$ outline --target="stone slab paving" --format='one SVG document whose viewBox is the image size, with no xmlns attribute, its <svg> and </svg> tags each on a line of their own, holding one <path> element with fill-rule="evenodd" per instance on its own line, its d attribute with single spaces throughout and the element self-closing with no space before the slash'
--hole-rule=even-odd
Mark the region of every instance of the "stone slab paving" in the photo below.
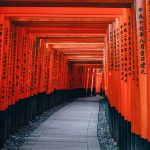
<svg viewBox="0 0 150 150">
<path fill-rule="evenodd" d="M 98 119 L 99 103 L 98 104 L 99 97 L 87 97 L 83 98 L 79 98 L 74 101 L 61 109 L 55 113 L 44 122 L 28 137 L 23 145 L 22 144 L 21 150 L 100 150 L 99 143 L 97 137 L 97 123 Z"/>
</svg>

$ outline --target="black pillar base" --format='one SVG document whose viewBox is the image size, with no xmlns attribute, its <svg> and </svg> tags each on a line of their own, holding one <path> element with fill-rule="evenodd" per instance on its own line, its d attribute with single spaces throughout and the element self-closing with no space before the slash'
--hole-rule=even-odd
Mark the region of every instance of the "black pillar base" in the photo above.
<svg viewBox="0 0 150 150">
<path fill-rule="evenodd" d="M 0 111 L 0 148 L 3 148 L 5 142 L 8 136 L 8 109 L 4 110 L 6 111 Z"/>
<path fill-rule="evenodd" d="M 117 143 L 120 150 L 150 150 L 150 142 L 148 140 L 141 138 L 142 137 L 131 132 L 131 123 L 124 119 L 124 117 L 119 113 L 118 112 L 115 108 L 116 107 L 111 107 L 109 103 L 108 104 L 108 100 L 107 96 L 104 96 L 104 100 L 106 100 L 108 105 L 107 106 L 106 116 L 109 126 L 111 136 L 112 136 Z"/>
<path fill-rule="evenodd" d="M 91 96 L 91 90 L 92 89 L 88 88 L 86 94 L 87 92 L 87 96 Z"/>
</svg>

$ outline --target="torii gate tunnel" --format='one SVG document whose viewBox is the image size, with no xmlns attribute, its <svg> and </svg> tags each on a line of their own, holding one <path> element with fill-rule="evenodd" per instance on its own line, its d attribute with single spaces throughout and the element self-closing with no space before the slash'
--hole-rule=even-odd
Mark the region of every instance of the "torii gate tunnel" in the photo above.
<svg viewBox="0 0 150 150">
<path fill-rule="evenodd" d="M 149 149 L 150 141 L 150 0 L 85 0 L 83 1 L 73 0 L 0 0 L 0 147 L 2 147 L 10 135 L 37 115 L 54 106 L 68 100 L 75 98 L 100 94 L 108 103 L 108 110 L 109 126 L 111 134 L 121 150 L 140 149 L 141 145 L 144 149 Z"/>
</svg>

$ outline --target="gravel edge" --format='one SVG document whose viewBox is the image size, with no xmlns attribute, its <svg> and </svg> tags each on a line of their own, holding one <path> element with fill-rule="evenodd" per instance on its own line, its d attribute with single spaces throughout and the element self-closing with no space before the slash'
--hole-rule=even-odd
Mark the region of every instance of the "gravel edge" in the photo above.
<svg viewBox="0 0 150 150">
<path fill-rule="evenodd" d="M 115 142 L 114 143 L 114 139 L 111 136 L 109 131 L 109 127 L 108 123 L 106 119 L 106 115 L 107 103 L 106 101 L 101 99 L 99 103 L 99 110 L 98 117 L 97 132 L 98 140 L 100 145 L 100 149 L 103 150 L 118 150 L 118 148 Z"/>
</svg>

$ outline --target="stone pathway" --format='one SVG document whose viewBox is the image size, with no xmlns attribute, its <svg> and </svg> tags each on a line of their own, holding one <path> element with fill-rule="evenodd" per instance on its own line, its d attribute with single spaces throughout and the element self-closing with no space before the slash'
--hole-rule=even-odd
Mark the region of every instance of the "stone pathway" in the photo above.
<svg viewBox="0 0 150 150">
<path fill-rule="evenodd" d="M 63 108 L 56 112 L 44 122 L 28 137 L 23 145 L 22 144 L 21 150 L 100 150 L 99 143 L 97 137 L 97 124 L 98 120 L 99 102 L 98 103 L 99 97 L 84 97 L 86 98 L 81 98 L 77 99 Z"/>
</svg>

